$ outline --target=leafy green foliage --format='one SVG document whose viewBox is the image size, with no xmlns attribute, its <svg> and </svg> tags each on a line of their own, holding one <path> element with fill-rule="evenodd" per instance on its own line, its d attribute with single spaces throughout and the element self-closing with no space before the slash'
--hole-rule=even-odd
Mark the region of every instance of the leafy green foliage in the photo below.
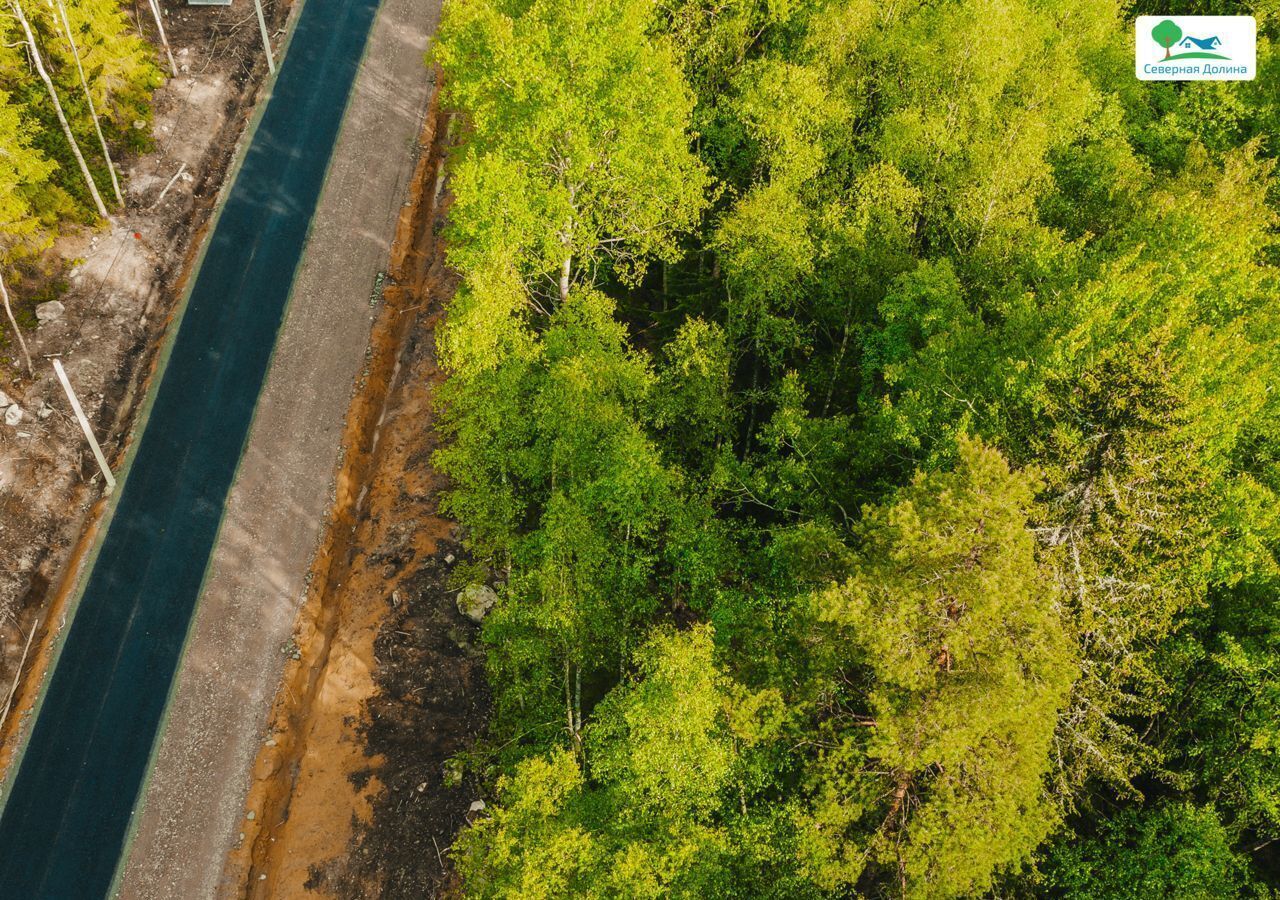
<svg viewBox="0 0 1280 900">
<path fill-rule="evenodd" d="M 768 892 L 755 847 L 736 839 L 731 789 L 743 790 L 743 752 L 775 731 L 781 714 L 774 691 L 753 695 L 726 680 L 713 663 L 711 632 L 704 628 L 681 634 L 659 632 L 637 652 L 637 678 L 618 687 L 601 706 L 586 735 L 585 761 L 564 750 L 524 761 L 498 783 L 499 807 L 462 836 L 456 852 L 470 893 L 477 897 L 724 898 L 739 896 L 744 884 L 755 883 Z"/>
<path fill-rule="evenodd" d="M 140 38 L 119 5 L 111 0 L 63 0 L 87 83 L 109 141 L 119 151 L 144 149 L 148 132 L 134 127 L 135 121 L 149 122 L 151 91 L 162 82 L 148 45 Z M 42 175 L 26 185 L 46 231 L 67 218 L 88 222 L 94 217 L 93 206 L 43 84 L 34 76 L 22 33 L 14 17 L 6 11 L 0 18 L 0 89 L 18 109 L 30 142 L 26 151 L 34 164 L 53 165 Z M 70 45 L 65 34 L 61 17 L 52 3 L 23 1 L 23 9 L 31 24 L 46 67 L 51 73 L 58 96 L 100 189 L 109 192 L 109 180 Z"/>
<path fill-rule="evenodd" d="M 1212 609 L 1197 614 L 1194 626 L 1168 648 L 1174 671 L 1169 674 L 1180 690 L 1171 708 L 1183 712 L 1167 716 L 1164 745 L 1170 778 L 1175 784 L 1213 801 L 1230 833 L 1256 846 L 1280 837 L 1280 674 L 1274 665 L 1280 648 L 1280 599 L 1274 579 L 1243 584 L 1216 595 Z"/>
<path fill-rule="evenodd" d="M 512 255 L 532 292 L 545 293 L 544 278 L 561 280 L 558 296 L 565 300 L 575 259 L 593 266 L 606 261 L 611 271 L 626 280 L 636 280 L 649 256 L 672 257 L 674 235 L 694 225 L 703 203 L 705 177 L 696 158 L 688 153 L 682 125 L 693 103 L 666 44 L 648 37 L 654 9 L 646 0 L 589 4 L 457 2 L 450 4 L 433 55 L 450 73 L 446 102 L 467 111 L 465 139 L 453 167 L 461 185 L 451 219 L 462 267 L 470 253 L 497 251 Z"/>
<path fill-rule="evenodd" d="M 438 457 L 457 485 L 448 502 L 480 555 L 508 581 L 483 632 L 496 699 L 491 760 L 505 799 L 463 838 L 469 891 L 507 897 L 553 885 L 547 896 L 961 897 L 992 891 L 1144 896 L 1244 892 L 1256 877 L 1275 880 L 1274 598 L 1280 530 L 1280 314 L 1276 306 L 1275 79 L 1233 84 L 1143 84 L 1132 79 L 1132 11 L 1105 0 L 875 4 L 862 0 L 600 0 L 568 7 L 512 0 L 453 0 L 435 49 L 458 117 L 451 259 L 464 278 L 441 340 L 448 445 Z M 1273 72 L 1277 19 L 1260 11 L 1259 68 Z"/>
<path fill-rule="evenodd" d="M 1151 897 L 1176 897 L 1182 900 L 1212 900 L 1253 895 L 1246 860 L 1231 851 L 1228 835 L 1211 806 L 1201 808 L 1168 802 L 1149 810 L 1128 810 L 1102 822 L 1097 836 L 1062 851 L 1052 862 L 1049 880 L 1060 896 L 1074 900 L 1138 900 Z"/>
<path fill-rule="evenodd" d="M 1034 487 L 1029 478 L 1011 473 L 998 452 L 965 439 L 954 472 L 919 475 L 885 506 L 866 510 L 860 526 L 862 548 L 851 577 L 816 596 L 815 615 L 828 629 L 823 640 L 833 671 L 830 693 L 840 700 L 820 727 L 829 747 L 814 764 L 815 806 L 806 824 L 815 877 L 830 888 L 857 884 L 867 860 L 888 870 L 905 895 L 916 897 L 967 897 L 986 888 L 994 871 L 1025 859 L 1050 831 L 1056 819 L 1043 791 L 1055 721 L 1074 677 L 1072 652 L 1053 587 L 1036 566 L 1033 538 L 1025 525 Z"/>
<path fill-rule="evenodd" d="M 606 666 L 615 670 L 637 624 L 653 614 L 656 598 L 645 589 L 661 564 L 659 547 L 679 512 L 678 476 L 662 464 L 655 446 L 636 421 L 654 388 L 654 374 L 642 359 L 626 348 L 622 329 L 610 316 L 612 302 L 598 293 L 579 289 L 556 312 L 542 338 L 540 359 L 520 369 L 523 383 L 510 389 L 525 402 L 501 426 L 509 435 L 497 454 L 487 447 L 483 457 L 493 468 L 474 466 L 479 453 L 471 453 L 472 430 L 458 431 L 458 439 L 439 459 L 470 493 L 456 493 L 453 508 L 487 528 L 476 536 L 509 554 L 513 571 L 507 602 L 486 624 L 486 640 L 504 647 L 502 658 L 520 669 L 511 673 L 514 685 L 523 682 L 523 667 L 545 668 L 556 658 L 577 670 Z M 533 517 L 539 525 L 523 534 L 517 527 Z M 484 402 L 470 390 L 458 403 Z M 481 497 L 487 501 L 483 509 L 462 506 Z"/>
<path fill-rule="evenodd" d="M 23 119 L 23 110 L 11 102 L 9 95 L 0 90 L 0 239 L 3 250 L 0 259 L 35 240 L 40 230 L 40 221 L 33 201 L 54 167 L 32 147 L 32 127 Z"/>
</svg>

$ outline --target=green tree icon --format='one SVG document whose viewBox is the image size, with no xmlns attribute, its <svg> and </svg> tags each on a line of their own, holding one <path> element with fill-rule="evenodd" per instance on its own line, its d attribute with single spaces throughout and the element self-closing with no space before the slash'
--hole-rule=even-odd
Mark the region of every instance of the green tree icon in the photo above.
<svg viewBox="0 0 1280 900">
<path fill-rule="evenodd" d="M 1170 48 L 1182 37 L 1183 33 L 1179 26 L 1170 20 L 1163 20 L 1152 29 L 1152 36 L 1157 43 L 1166 49 L 1165 59 L 1170 58 Z"/>
</svg>

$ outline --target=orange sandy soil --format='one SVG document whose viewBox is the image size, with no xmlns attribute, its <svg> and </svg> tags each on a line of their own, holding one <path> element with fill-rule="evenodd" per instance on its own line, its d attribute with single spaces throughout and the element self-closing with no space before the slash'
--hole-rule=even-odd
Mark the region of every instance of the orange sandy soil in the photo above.
<svg viewBox="0 0 1280 900">
<path fill-rule="evenodd" d="M 426 564 L 456 548 L 456 525 L 436 514 L 443 481 L 430 465 L 430 450 L 434 445 L 435 392 L 443 376 L 434 359 L 434 331 L 455 282 L 445 267 L 437 233 L 442 220 L 441 168 L 447 119 L 433 100 L 421 145 L 432 149 L 418 161 L 412 203 L 402 215 L 382 311 L 375 327 L 367 368 L 349 413 L 331 523 L 314 567 L 296 635 L 297 657 L 289 664 L 271 716 L 270 737 L 258 756 L 245 809 L 253 811 L 223 880 L 237 898 L 384 897 L 378 875 L 354 874 L 347 861 L 362 831 L 372 827 L 376 802 L 387 793 L 380 773 L 388 760 L 370 751 L 366 741 L 371 704 L 378 692 L 379 638 L 411 589 L 410 580 Z"/>
</svg>

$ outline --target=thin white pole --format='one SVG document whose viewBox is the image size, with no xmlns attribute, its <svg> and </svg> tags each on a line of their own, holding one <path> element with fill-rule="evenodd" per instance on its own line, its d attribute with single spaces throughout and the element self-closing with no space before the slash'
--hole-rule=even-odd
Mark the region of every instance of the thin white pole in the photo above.
<svg viewBox="0 0 1280 900">
<path fill-rule="evenodd" d="M 272 49 L 269 38 L 263 10 L 260 0 L 254 0 L 255 8 L 265 54 L 269 69 L 270 74 L 275 74 L 275 66 Z"/>
<path fill-rule="evenodd" d="M 0 715 L 0 729 L 7 720 L 16 693 L 21 683 L 21 675 L 35 635 L 39 625 L 39 618 L 31 623 L 30 631 L 25 644 L 24 651 L 18 666 L 14 671 L 14 680 L 8 694 L 3 711 Z"/>
<path fill-rule="evenodd" d="M 165 186 L 160 193 L 156 200 L 151 204 L 150 209 L 154 209 L 159 205 L 170 190 L 183 174 L 186 168 L 186 163 L 183 161 L 175 174 Z"/>
<path fill-rule="evenodd" d="M 173 77 L 177 77 L 179 72 L 171 52 L 169 43 L 163 27 L 161 12 L 156 0 L 149 0 L 150 7 L 152 11 L 157 26 L 158 34 L 168 59 Z"/>
<path fill-rule="evenodd" d="M 111 472 L 105 457 L 63 368 L 59 359 L 55 358 L 51 361 L 56 374 L 66 394 L 87 441 L 89 443 L 106 481 L 106 494 L 111 494 L 116 485 L 116 480 Z"/>
</svg>

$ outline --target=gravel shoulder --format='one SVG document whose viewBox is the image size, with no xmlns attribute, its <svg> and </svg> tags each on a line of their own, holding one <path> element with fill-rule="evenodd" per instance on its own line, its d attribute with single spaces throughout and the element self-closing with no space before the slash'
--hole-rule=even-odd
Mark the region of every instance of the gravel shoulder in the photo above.
<svg viewBox="0 0 1280 900">
<path fill-rule="evenodd" d="M 119 885 L 120 897 L 192 899 L 228 895 L 233 888 L 222 883 L 225 859 L 239 842 L 254 759 L 265 739 L 268 715 L 286 661 L 292 654 L 291 636 L 333 495 L 333 476 L 341 458 L 344 419 L 366 358 L 378 273 L 385 268 L 414 167 L 416 144 L 433 85 L 422 58 L 439 12 L 439 0 L 386 0 L 379 12 L 338 143 L 246 450 L 232 492 L 150 777 L 135 817 L 134 835 Z"/>
</svg>

